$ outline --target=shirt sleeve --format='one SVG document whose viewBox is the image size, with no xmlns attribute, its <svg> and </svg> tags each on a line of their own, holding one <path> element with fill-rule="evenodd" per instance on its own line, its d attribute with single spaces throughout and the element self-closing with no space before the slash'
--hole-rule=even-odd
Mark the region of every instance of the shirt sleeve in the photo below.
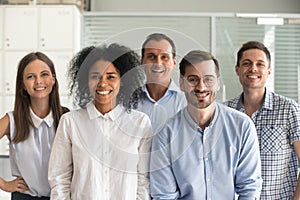
<svg viewBox="0 0 300 200">
<path fill-rule="evenodd" d="M 61 199 L 67 200 L 71 199 L 71 191 L 70 193 L 72 175 L 73 169 L 71 140 L 69 135 L 71 130 L 67 119 L 65 115 L 63 115 L 58 126 L 53 144 L 49 162 L 48 178 L 51 189 L 51 199 L 54 200 L 63 200 Z"/>
<path fill-rule="evenodd" d="M 249 125 L 248 123 L 244 126 L 245 132 L 243 142 L 243 147 L 241 150 L 238 164 L 235 177 L 235 183 L 236 191 L 239 197 L 237 198 L 240 200 L 252 200 L 259 199 L 262 185 L 261 170 L 261 163 L 260 156 L 259 145 L 257 137 L 256 129 L 253 123 L 251 121 Z"/>
<path fill-rule="evenodd" d="M 144 120 L 145 124 L 144 132 L 144 136 L 141 140 L 139 147 L 139 151 L 138 172 L 138 182 L 137 195 L 137 199 L 142 200 L 146 200 L 151 199 L 150 196 L 149 186 L 150 184 L 149 180 L 150 150 L 151 152 L 152 136 L 153 134 L 150 120 L 147 115 Z"/>
<path fill-rule="evenodd" d="M 164 199 L 165 200 L 177 199 L 179 197 L 179 193 L 177 185 L 176 180 L 172 171 L 170 152 L 168 135 L 169 130 L 166 126 L 165 128 L 153 137 L 151 154 L 150 165 L 150 189 L 151 195 L 154 200 Z"/>
<path fill-rule="evenodd" d="M 300 110 L 299 106 L 296 102 L 292 102 L 290 108 L 288 120 L 289 126 L 289 135 L 291 144 L 296 141 L 300 140 Z"/>
</svg>

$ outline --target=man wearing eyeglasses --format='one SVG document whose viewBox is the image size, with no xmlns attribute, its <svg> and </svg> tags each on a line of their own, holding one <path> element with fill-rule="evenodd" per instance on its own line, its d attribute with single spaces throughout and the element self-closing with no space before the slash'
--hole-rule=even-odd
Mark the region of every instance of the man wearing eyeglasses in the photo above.
<svg viewBox="0 0 300 200">
<path fill-rule="evenodd" d="M 150 184 L 151 194 L 153 199 L 173 199 L 200 200 L 204 199 L 209 200 L 232 200 L 237 196 L 239 200 L 250 200 L 259 199 L 262 181 L 260 171 L 260 161 L 258 141 L 255 126 L 248 116 L 244 114 L 216 102 L 216 95 L 220 86 L 219 73 L 219 66 L 217 60 L 209 53 L 202 51 L 191 51 L 184 57 L 180 63 L 180 88 L 185 94 L 188 105 L 167 122 L 164 128 L 153 138 L 151 160 Z"/>
</svg>

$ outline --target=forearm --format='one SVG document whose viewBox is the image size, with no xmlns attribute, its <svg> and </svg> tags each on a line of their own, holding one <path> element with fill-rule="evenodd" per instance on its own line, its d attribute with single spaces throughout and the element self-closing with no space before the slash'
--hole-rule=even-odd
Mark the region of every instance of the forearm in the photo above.
<svg viewBox="0 0 300 200">
<path fill-rule="evenodd" d="M 3 190 L 4 190 L 4 187 L 6 186 L 4 186 L 6 182 L 3 178 L 0 177 L 0 189 Z"/>
<path fill-rule="evenodd" d="M 300 200 L 300 180 L 298 175 L 298 179 L 295 194 L 294 192 L 293 200 Z"/>
</svg>

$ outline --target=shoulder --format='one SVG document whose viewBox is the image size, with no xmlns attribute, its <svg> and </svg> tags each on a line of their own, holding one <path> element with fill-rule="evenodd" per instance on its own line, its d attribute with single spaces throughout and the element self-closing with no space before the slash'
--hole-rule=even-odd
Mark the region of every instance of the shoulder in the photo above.
<svg viewBox="0 0 300 200">
<path fill-rule="evenodd" d="M 0 120 L 0 138 L 1 138 L 5 135 L 9 135 L 10 131 L 10 123 L 14 123 L 9 121 L 11 120 L 10 119 L 8 113 L 4 115 Z"/>
<path fill-rule="evenodd" d="M 238 103 L 240 100 L 240 95 L 236 97 L 235 97 L 224 102 L 223 103 L 224 105 L 235 108 L 238 104 Z"/>
<path fill-rule="evenodd" d="M 275 102 L 279 102 L 283 104 L 283 103 L 286 104 L 293 106 L 298 106 L 298 103 L 294 100 L 288 97 L 272 92 L 271 93 L 272 98 L 273 96 L 273 101 Z"/>
<path fill-rule="evenodd" d="M 62 115 L 61 120 L 70 120 L 78 118 L 81 118 L 85 116 L 86 114 L 87 116 L 87 110 L 83 108 L 78 108 L 80 109 L 77 109 L 69 111 L 66 112 Z"/>
<path fill-rule="evenodd" d="M 241 123 L 250 123 L 252 122 L 251 118 L 244 113 L 239 111 L 235 109 L 222 104 L 218 104 L 220 103 L 216 104 L 218 105 L 219 111 L 219 115 L 223 116 L 226 120 L 232 121 L 236 123 L 236 124 Z"/>
<path fill-rule="evenodd" d="M 133 120 L 138 123 L 145 124 L 151 124 L 150 119 L 148 115 L 140 111 L 132 109 L 132 110 L 128 111 L 130 112 L 124 111 L 124 115 L 123 117 L 128 120 Z"/>
<path fill-rule="evenodd" d="M 289 113 L 293 115 L 293 113 L 299 113 L 300 111 L 299 104 L 294 100 L 290 98 L 273 92 L 269 92 L 269 98 L 266 98 L 265 102 L 266 101 L 270 101 L 265 103 L 268 105 L 270 105 L 270 109 L 271 108 L 274 110 L 280 110 L 284 112 Z"/>
<path fill-rule="evenodd" d="M 180 124 L 181 125 L 186 124 L 187 122 L 187 120 L 185 114 L 186 110 L 185 108 L 179 111 L 173 116 L 167 120 L 162 130 L 167 130 L 171 132 L 173 132 L 177 130 L 179 131 Z"/>
</svg>

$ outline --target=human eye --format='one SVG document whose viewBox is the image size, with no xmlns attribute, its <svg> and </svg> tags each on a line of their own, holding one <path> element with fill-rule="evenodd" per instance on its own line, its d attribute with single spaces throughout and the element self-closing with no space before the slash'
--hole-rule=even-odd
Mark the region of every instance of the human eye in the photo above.
<svg viewBox="0 0 300 200">
<path fill-rule="evenodd" d="M 170 56 L 168 55 L 163 55 L 162 54 L 161 59 L 167 61 L 170 59 Z"/>
<path fill-rule="evenodd" d="M 241 63 L 242 68 L 243 67 L 247 67 L 251 66 L 251 62 L 249 61 L 245 61 Z"/>
<path fill-rule="evenodd" d="M 151 54 L 147 54 L 146 58 L 151 60 L 155 59 L 155 55 Z"/>
<path fill-rule="evenodd" d="M 258 63 L 257 66 L 263 68 L 265 67 L 265 64 L 263 63 Z"/>
<path fill-rule="evenodd" d="M 215 77 L 211 75 L 207 75 L 209 76 L 204 76 L 204 82 L 210 85 L 214 84 L 215 80 Z"/>
<path fill-rule="evenodd" d="M 50 73 L 46 72 L 42 72 L 41 75 L 42 77 L 46 77 L 50 76 Z"/>
<path fill-rule="evenodd" d="M 89 79 L 94 80 L 99 80 L 100 79 L 100 75 L 96 73 L 92 73 L 89 75 Z"/>
<path fill-rule="evenodd" d="M 108 75 L 107 78 L 109 80 L 113 80 L 117 78 L 117 76 L 115 75 Z"/>
<path fill-rule="evenodd" d="M 199 81 L 199 78 L 195 76 L 191 75 L 192 76 L 188 76 L 187 79 L 188 82 L 193 85 L 197 85 Z"/>
<path fill-rule="evenodd" d="M 28 74 L 28 76 L 27 74 L 25 78 L 28 80 L 35 78 L 34 77 L 34 75 L 32 74 Z"/>
</svg>

